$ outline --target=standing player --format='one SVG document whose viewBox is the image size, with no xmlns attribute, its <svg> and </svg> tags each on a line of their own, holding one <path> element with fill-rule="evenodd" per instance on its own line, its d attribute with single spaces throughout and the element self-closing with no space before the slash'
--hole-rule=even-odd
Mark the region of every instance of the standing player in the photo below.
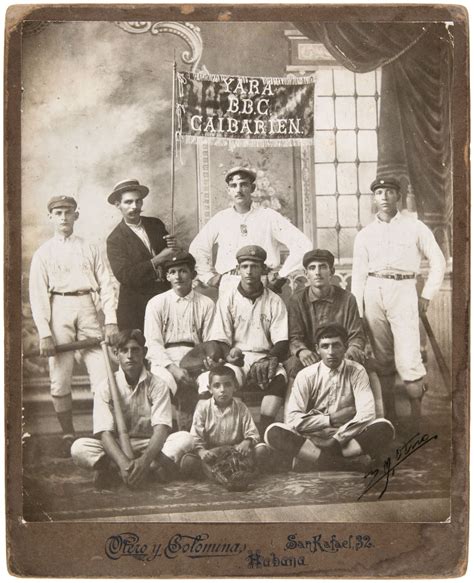
<svg viewBox="0 0 474 583">
<path fill-rule="evenodd" d="M 117 331 L 115 307 L 116 301 L 111 278 L 97 248 L 74 234 L 74 225 L 79 217 L 76 199 L 66 196 L 54 196 L 47 204 L 48 216 L 54 227 L 54 237 L 43 244 L 34 254 L 31 266 L 29 285 L 32 314 L 40 337 L 40 355 L 49 357 L 49 364 L 53 405 L 63 432 L 63 455 L 68 456 L 75 434 L 73 422 L 71 384 L 74 360 L 73 351 L 56 354 L 54 346 L 92 337 L 98 338 L 102 335 L 92 294 L 99 293 L 105 320 L 105 338 L 108 343 Z M 102 353 L 98 347 L 82 351 L 83 358 L 88 371 L 93 393 L 97 386 L 107 375 Z"/>
<path fill-rule="evenodd" d="M 425 314 L 431 300 L 442 284 L 445 268 L 445 259 L 431 231 L 420 221 L 400 213 L 397 207 L 400 196 L 400 184 L 396 178 L 377 178 L 370 187 L 374 193 L 377 210 L 375 220 L 357 234 L 354 245 L 352 292 L 356 297 L 359 309 L 367 324 L 382 386 L 387 417 L 394 418 L 395 414 L 393 391 L 396 371 L 404 382 L 411 405 L 411 424 L 414 431 L 418 429 L 421 413 L 421 402 L 424 390 L 423 380 L 426 374 L 420 351 L 419 314 Z M 430 272 L 419 299 L 417 295 L 416 279 L 423 256 L 429 260 Z"/>
<path fill-rule="evenodd" d="M 168 234 L 162 221 L 158 218 L 141 216 L 143 200 L 149 193 L 149 189 L 134 179 L 119 182 L 108 197 L 108 202 L 119 210 L 123 219 L 107 238 L 107 254 L 113 272 L 120 285 L 117 313 L 118 325 L 120 329 L 143 329 L 145 309 L 148 301 L 157 294 L 169 289 L 169 284 L 166 279 L 162 268 L 163 262 L 178 250 L 175 237 Z"/>
</svg>

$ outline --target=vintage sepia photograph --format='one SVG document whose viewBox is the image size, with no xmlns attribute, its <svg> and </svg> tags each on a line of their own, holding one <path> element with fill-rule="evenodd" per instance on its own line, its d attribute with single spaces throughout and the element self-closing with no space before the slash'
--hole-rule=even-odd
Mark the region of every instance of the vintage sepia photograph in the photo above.
<svg viewBox="0 0 474 583">
<path fill-rule="evenodd" d="M 408 571 L 390 562 L 373 570 L 374 553 L 402 555 L 404 543 L 419 553 L 437 527 L 458 546 L 445 557 L 410 555 L 412 576 L 463 572 L 465 541 L 454 490 L 465 500 L 467 392 L 467 284 L 468 162 L 462 153 L 467 146 L 467 13 L 460 7 L 379 9 L 314 7 L 192 7 L 94 8 L 77 5 L 69 13 L 59 7 L 30 7 L 7 18 L 7 86 L 19 99 L 8 98 L 6 210 L 7 264 L 7 437 L 9 517 L 22 525 L 11 529 L 11 572 L 44 576 L 183 576 L 317 574 L 319 555 L 345 552 L 339 572 L 333 555 L 325 573 L 393 576 Z M 71 569 L 43 558 L 18 558 L 22 528 L 39 544 L 47 523 L 61 549 L 72 536 Z M 88 556 L 102 559 L 87 565 L 77 560 Z M 145 570 L 161 557 L 160 571 Z"/>
</svg>

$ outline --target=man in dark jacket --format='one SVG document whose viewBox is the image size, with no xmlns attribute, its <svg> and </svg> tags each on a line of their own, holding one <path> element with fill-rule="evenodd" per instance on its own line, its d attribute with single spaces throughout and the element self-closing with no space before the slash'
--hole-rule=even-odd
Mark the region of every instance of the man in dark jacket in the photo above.
<svg viewBox="0 0 474 583">
<path fill-rule="evenodd" d="M 289 333 L 291 358 L 285 363 L 289 377 L 292 380 L 300 370 L 321 360 L 315 348 L 317 331 L 323 326 L 333 323 L 341 324 L 348 332 L 348 343 L 346 357 L 364 365 L 365 359 L 364 351 L 366 339 L 361 318 L 360 318 L 355 297 L 349 292 L 337 286 L 331 284 L 331 279 L 334 274 L 334 256 L 330 251 L 323 249 L 314 249 L 306 253 L 303 258 L 303 263 L 308 280 L 309 286 L 295 293 L 290 299 L 288 307 L 289 317 Z"/>
<path fill-rule="evenodd" d="M 118 183 L 108 198 L 109 203 L 115 205 L 122 215 L 123 219 L 107 238 L 107 255 L 113 272 L 120 285 L 120 289 L 117 313 L 118 329 L 139 329 L 143 331 L 146 303 L 154 296 L 170 288 L 161 265 L 178 250 L 175 237 L 169 235 L 161 219 L 141 216 L 143 200 L 149 193 L 148 187 L 140 184 L 138 180 L 132 179 Z"/>
</svg>

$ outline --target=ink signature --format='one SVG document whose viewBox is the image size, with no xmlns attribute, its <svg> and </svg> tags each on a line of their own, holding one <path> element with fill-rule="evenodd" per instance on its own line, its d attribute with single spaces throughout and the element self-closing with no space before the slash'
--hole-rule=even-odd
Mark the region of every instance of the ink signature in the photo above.
<svg viewBox="0 0 474 583">
<path fill-rule="evenodd" d="M 395 468 L 415 452 L 426 445 L 432 440 L 437 439 L 438 435 L 436 434 L 431 435 L 416 433 L 401 446 L 396 449 L 394 460 L 390 456 L 385 459 L 383 464 L 383 468 L 377 468 L 370 471 L 364 476 L 364 480 L 368 480 L 368 483 L 361 495 L 358 497 L 358 501 L 377 484 L 382 481 L 383 487 L 377 499 L 382 498 L 388 487 L 390 479 L 395 475 Z"/>
</svg>

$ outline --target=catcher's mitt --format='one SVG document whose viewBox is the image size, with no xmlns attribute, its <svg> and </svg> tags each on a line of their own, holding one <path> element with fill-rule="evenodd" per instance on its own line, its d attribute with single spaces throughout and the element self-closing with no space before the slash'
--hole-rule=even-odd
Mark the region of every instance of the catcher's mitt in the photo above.
<svg viewBox="0 0 474 583">
<path fill-rule="evenodd" d="M 252 455 L 244 456 L 239 451 L 234 448 L 229 448 L 222 452 L 216 460 L 210 464 L 204 464 L 207 465 L 214 480 L 225 487 L 229 491 L 244 491 L 248 489 L 252 480 L 255 476 L 256 470 L 253 457 Z"/>
<path fill-rule="evenodd" d="M 274 377 L 278 367 L 278 361 L 277 357 L 269 356 L 255 362 L 251 365 L 247 378 L 247 384 L 256 384 L 264 388 L 265 388 Z"/>
<path fill-rule="evenodd" d="M 191 376 L 196 377 L 207 369 L 204 362 L 208 357 L 217 363 L 221 360 L 224 363 L 225 356 L 221 345 L 215 341 L 208 341 L 200 344 L 191 349 L 182 359 L 180 363 L 180 366 L 188 371 Z"/>
</svg>

